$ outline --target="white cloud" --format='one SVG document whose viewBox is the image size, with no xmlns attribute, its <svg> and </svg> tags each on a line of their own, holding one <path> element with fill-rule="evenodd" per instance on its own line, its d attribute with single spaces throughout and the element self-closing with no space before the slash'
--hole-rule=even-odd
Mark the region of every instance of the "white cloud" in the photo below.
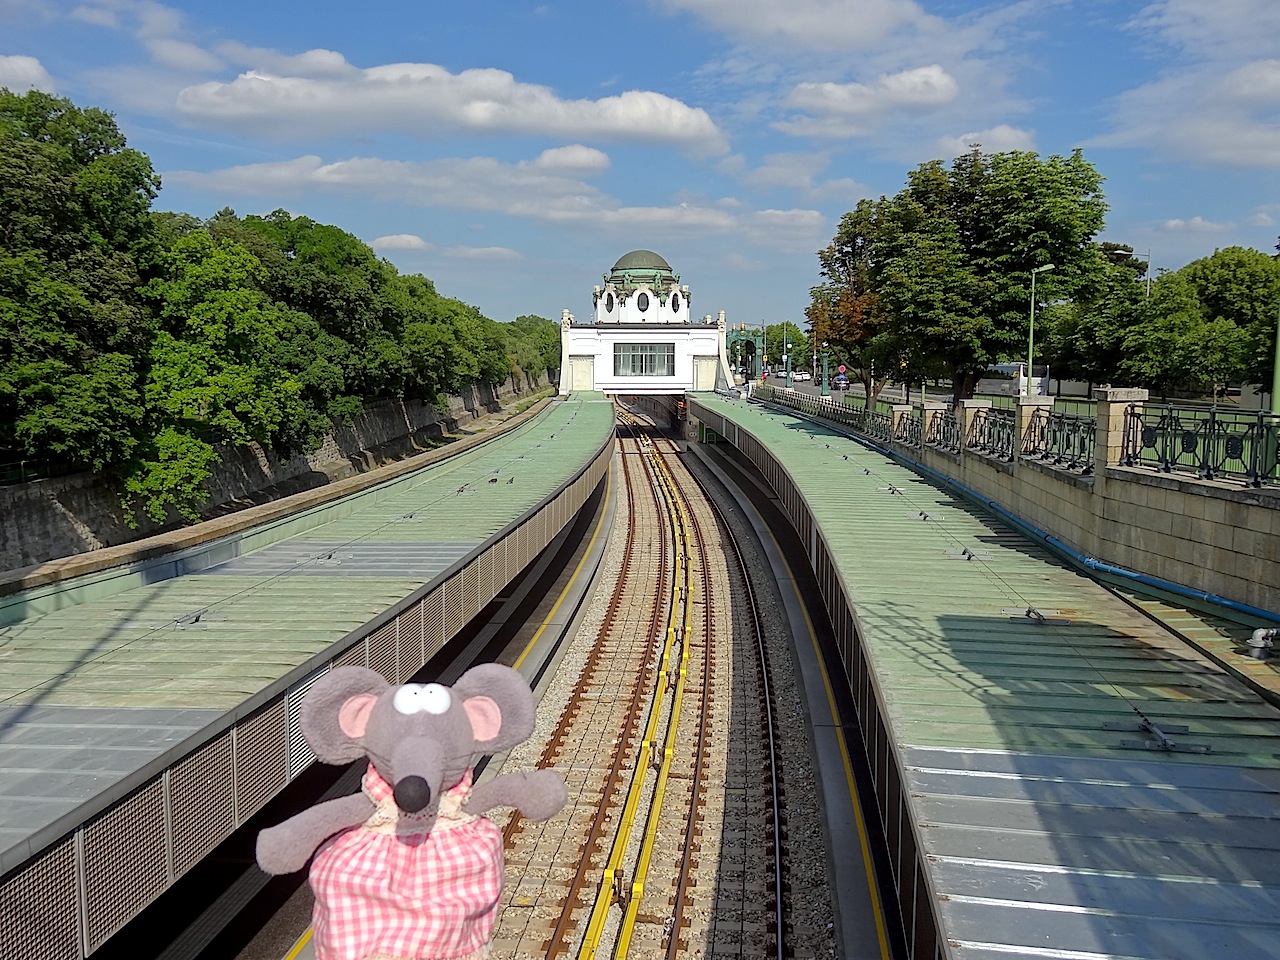
<svg viewBox="0 0 1280 960">
<path fill-rule="evenodd" d="M 95 25 L 114 29 L 119 27 L 119 17 L 114 10 L 99 6 L 80 5 L 68 13 L 71 18 Z"/>
<path fill-rule="evenodd" d="M 481 248 L 464 246 L 458 246 L 443 250 L 444 256 L 455 259 L 490 261 L 516 261 L 524 259 L 523 255 L 512 249 L 504 247 L 485 247 Z"/>
<path fill-rule="evenodd" d="M 807 153 L 801 152 L 787 152 L 768 155 L 760 166 L 746 171 L 739 165 L 731 172 L 749 186 L 767 189 L 775 188 L 793 190 L 805 201 L 818 201 L 835 198 L 847 200 L 866 195 L 866 187 L 851 178 L 842 178 L 819 181 L 818 176 L 830 166 L 831 154 L 824 152 Z"/>
<path fill-rule="evenodd" d="M 212 72 L 222 68 L 223 64 L 220 59 L 194 44 L 169 37 L 156 37 L 143 41 L 154 62 L 161 66 L 181 71 Z"/>
<path fill-rule="evenodd" d="M 510 72 L 494 69 L 469 69 L 456 74 L 432 63 L 400 63 L 368 68 L 347 77 L 302 77 L 250 70 L 229 83 L 212 82 L 186 88 L 178 97 L 178 110 L 189 120 L 282 139 L 393 130 L 427 137 L 456 132 L 529 135 L 675 145 L 694 153 L 717 154 L 727 149 L 725 136 L 705 111 L 652 91 L 632 91 L 595 100 L 564 100 L 544 86 L 518 82 Z"/>
<path fill-rule="evenodd" d="M 276 74 L 304 77 L 335 78 L 352 77 L 359 73 L 359 69 L 349 63 L 341 53 L 321 48 L 309 50 L 297 55 L 284 54 L 269 48 L 252 47 L 236 41 L 228 41 L 216 45 L 217 52 L 231 62 L 254 69 Z"/>
<path fill-rule="evenodd" d="M 1103 146 L 1144 147 L 1164 159 L 1241 168 L 1280 170 L 1280 127 L 1274 122 L 1280 106 L 1280 5 L 1270 0 L 1233 0 L 1227 3 L 1205 4 L 1195 0 L 1158 0 L 1145 6 L 1127 25 L 1165 55 L 1165 67 L 1157 79 L 1120 94 L 1112 103 L 1111 131 L 1092 141 Z"/>
<path fill-rule="evenodd" d="M 940 138 L 937 143 L 938 149 L 948 156 L 958 156 L 968 152 L 972 144 L 980 144 L 984 152 L 991 153 L 1019 150 L 1033 150 L 1035 146 L 1035 139 L 1032 131 L 1015 128 L 1005 124 L 1001 124 L 985 130 L 973 131 L 958 136 Z"/>
<path fill-rule="evenodd" d="M 808 250 L 822 240 L 826 227 L 824 216 L 813 210 L 738 211 L 720 204 L 691 198 L 659 206 L 625 205 L 586 182 L 538 167 L 537 160 L 511 164 L 484 157 L 410 162 L 361 157 L 326 164 L 318 156 L 304 156 L 288 161 L 247 165 L 210 172 L 164 171 L 165 183 L 213 193 L 223 198 L 268 196 L 276 204 L 283 197 L 320 191 L 367 197 L 386 202 L 499 213 L 534 221 L 592 230 L 672 236 L 748 235 L 771 248 Z"/>
<path fill-rule="evenodd" d="M 394 234 L 375 238 L 369 245 L 376 250 L 425 250 L 431 247 L 423 238 L 412 234 Z"/>
<path fill-rule="evenodd" d="M 1155 0 L 1140 10 L 1129 23 L 1130 29 L 1145 34 L 1194 58 L 1225 61 L 1251 59 L 1274 52 L 1280 33 L 1280 6 L 1272 0 L 1229 0 L 1219 3 L 1207 3 L 1203 0 Z"/>
<path fill-rule="evenodd" d="M 1247 219 L 1248 224 L 1252 226 L 1265 227 L 1270 227 L 1274 226 L 1279 222 L 1276 215 L 1280 215 L 1280 205 L 1271 204 L 1258 207 Z"/>
<path fill-rule="evenodd" d="M 926 66 L 880 76 L 872 83 L 802 83 L 793 88 L 784 105 L 810 114 L 775 124 L 776 129 L 796 135 L 826 137 L 846 137 L 870 133 L 871 121 L 891 111 L 898 113 L 922 113 L 932 111 L 955 100 L 960 90 L 956 80 L 937 63 Z"/>
<path fill-rule="evenodd" d="M 1272 105 L 1280 103 L 1280 59 L 1267 59 L 1248 63 L 1227 75 L 1222 82 L 1221 89 L 1222 95 L 1239 103 L 1257 103 L 1265 105 Z"/>
<path fill-rule="evenodd" d="M 73 19 L 110 29 L 129 32 L 143 45 L 153 62 L 164 68 L 186 72 L 207 73 L 222 69 L 224 65 L 220 58 L 186 38 L 182 12 L 152 0 L 90 0 L 72 9 L 67 15 Z"/>
<path fill-rule="evenodd" d="M 15 93 L 35 89 L 50 93 L 56 92 L 53 80 L 38 59 L 29 56 L 17 55 L 10 56 L 0 55 L 0 87 L 6 87 Z"/>
<path fill-rule="evenodd" d="M 586 176 L 602 173 L 610 167 L 610 161 L 608 155 L 599 150 L 581 145 L 569 145 L 543 151 L 533 162 L 533 166 L 545 171 Z"/>
<path fill-rule="evenodd" d="M 1175 219 L 1166 220 L 1162 226 L 1166 231 L 1177 233 L 1207 233 L 1216 232 L 1226 229 L 1229 225 L 1210 222 L 1197 215 L 1189 220 Z"/>
<path fill-rule="evenodd" d="M 789 48 L 840 51 L 870 50 L 883 43 L 892 33 L 936 29 L 941 21 L 929 15 L 913 0 L 789 0 L 785 4 L 772 0 L 660 0 L 661 5 L 672 11 L 693 13 L 717 29 L 741 41 L 782 45 Z"/>
</svg>

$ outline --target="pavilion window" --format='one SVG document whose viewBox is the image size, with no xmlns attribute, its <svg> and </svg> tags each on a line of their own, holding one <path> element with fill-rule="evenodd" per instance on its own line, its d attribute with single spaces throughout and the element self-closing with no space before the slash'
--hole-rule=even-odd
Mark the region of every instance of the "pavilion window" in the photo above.
<svg viewBox="0 0 1280 960">
<path fill-rule="evenodd" d="M 614 376 L 623 377 L 669 377 L 675 375 L 674 365 L 675 343 L 615 343 L 614 348 Z"/>
</svg>

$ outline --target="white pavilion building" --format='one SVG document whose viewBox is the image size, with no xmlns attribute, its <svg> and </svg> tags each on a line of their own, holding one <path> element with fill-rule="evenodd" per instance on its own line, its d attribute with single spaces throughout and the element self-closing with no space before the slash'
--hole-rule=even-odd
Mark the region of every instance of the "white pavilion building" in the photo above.
<svg viewBox="0 0 1280 960">
<path fill-rule="evenodd" d="M 590 390 L 613 394 L 643 394 L 672 395 L 732 388 L 734 380 L 727 356 L 725 315 L 722 310 L 715 321 L 708 315 L 695 322 L 690 314 L 690 292 L 664 258 L 649 250 L 634 250 L 621 257 L 593 292 L 593 319 L 579 324 L 566 308 L 562 315 L 562 358 L 561 393 Z"/>
</svg>

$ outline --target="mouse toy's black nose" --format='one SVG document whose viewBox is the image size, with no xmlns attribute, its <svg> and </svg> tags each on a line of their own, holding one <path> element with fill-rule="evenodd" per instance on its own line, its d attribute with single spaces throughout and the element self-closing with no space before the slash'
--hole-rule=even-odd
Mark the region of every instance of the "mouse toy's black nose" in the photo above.
<svg viewBox="0 0 1280 960">
<path fill-rule="evenodd" d="M 424 778 L 417 776 L 407 776 L 395 784 L 393 795 L 397 806 L 406 813 L 415 813 L 425 808 L 431 802 L 431 788 Z"/>
</svg>

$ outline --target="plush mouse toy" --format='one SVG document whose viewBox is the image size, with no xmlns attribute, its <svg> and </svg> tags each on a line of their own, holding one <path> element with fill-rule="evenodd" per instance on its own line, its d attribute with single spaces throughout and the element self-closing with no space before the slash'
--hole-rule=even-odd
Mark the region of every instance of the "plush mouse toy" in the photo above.
<svg viewBox="0 0 1280 960">
<path fill-rule="evenodd" d="M 367 756 L 370 762 L 362 782 L 362 792 L 321 803 L 258 835 L 257 862 L 270 875 L 300 871 L 315 852 L 309 879 L 314 892 L 313 939 L 317 960 L 451 960 L 486 957 L 503 882 L 503 840 L 497 825 L 480 814 L 498 806 L 515 806 L 529 820 L 544 821 L 559 811 L 568 798 L 563 780 L 551 770 L 502 775 L 473 787 L 471 767 L 474 755 L 501 751 L 528 739 L 535 726 L 535 702 L 528 684 L 514 669 L 489 663 L 468 670 L 452 688 L 436 683 L 393 686 L 375 671 L 361 667 L 338 667 L 315 683 L 302 703 L 300 718 L 304 736 L 322 761 L 341 764 Z"/>
</svg>

